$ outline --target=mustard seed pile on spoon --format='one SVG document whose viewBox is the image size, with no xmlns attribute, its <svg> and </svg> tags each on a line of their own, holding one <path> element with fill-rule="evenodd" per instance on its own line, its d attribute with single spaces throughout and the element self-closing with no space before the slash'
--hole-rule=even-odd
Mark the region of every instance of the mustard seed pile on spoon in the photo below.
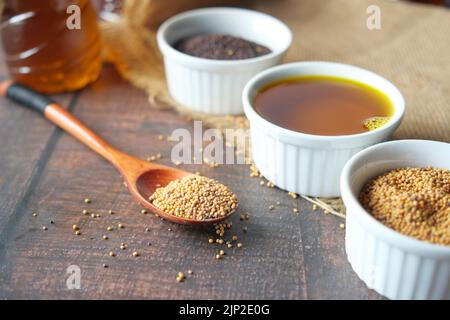
<svg viewBox="0 0 450 320">
<path fill-rule="evenodd" d="M 229 188 L 213 179 L 200 176 L 193 175 L 172 181 L 168 185 L 164 187 L 157 188 L 153 194 L 149 197 L 149 201 L 158 208 L 167 213 L 181 218 L 201 221 L 218 218 L 226 216 L 235 209 L 238 203 L 237 197 Z"/>
</svg>

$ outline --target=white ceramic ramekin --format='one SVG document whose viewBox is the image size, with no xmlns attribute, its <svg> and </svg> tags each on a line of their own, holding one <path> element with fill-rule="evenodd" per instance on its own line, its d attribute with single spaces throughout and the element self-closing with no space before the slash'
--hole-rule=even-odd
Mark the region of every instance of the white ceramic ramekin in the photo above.
<svg viewBox="0 0 450 320">
<path fill-rule="evenodd" d="M 339 184 L 339 178 L 341 171 L 348 159 L 356 153 L 367 147 L 385 140 L 393 133 L 400 123 L 404 113 L 404 100 L 398 89 L 389 81 L 374 73 L 357 67 L 343 64 L 327 62 L 297 62 L 274 67 L 263 72 L 252 78 L 245 88 L 243 94 L 244 111 L 250 122 L 253 160 L 260 171 L 266 178 L 282 189 L 311 196 L 332 197 L 340 195 Z M 323 136 L 300 133 L 283 128 L 271 123 L 259 115 L 252 106 L 255 97 L 263 86 L 274 81 L 285 78 L 306 75 L 324 75 L 342 77 L 355 80 L 369 85 L 382 91 L 391 99 L 395 109 L 391 120 L 381 128 L 372 131 L 359 134 L 336 136 Z"/>
<path fill-rule="evenodd" d="M 241 98 L 243 89 L 248 80 L 257 73 L 280 62 L 291 43 L 292 37 L 291 32 L 285 24 L 273 17 L 259 12 L 237 8 L 207 8 L 184 12 L 169 19 L 160 26 L 157 33 L 158 46 L 163 54 L 168 88 L 171 95 L 179 103 L 195 111 L 217 114 L 239 114 L 243 112 Z M 255 58 L 238 60 L 216 60 L 194 57 L 183 53 L 173 48 L 175 42 L 185 37 L 195 35 L 213 33 L 226 34 L 243 38 L 265 46 L 273 51 L 269 54 Z"/>
<path fill-rule="evenodd" d="M 418 240 L 401 234 L 385 226 L 370 215 L 360 204 L 358 200 L 358 195 L 364 184 L 374 177 L 392 169 L 402 167 L 424 167 L 431 166 L 450 170 L 450 144 L 441 142 L 421 140 L 398 140 L 379 144 L 366 149 L 353 156 L 344 168 L 341 177 L 341 185 L 342 197 L 347 208 L 346 229 L 346 250 L 348 258 L 354 270 L 368 287 L 391 299 L 450 299 L 450 247 L 433 244 Z"/>
</svg>

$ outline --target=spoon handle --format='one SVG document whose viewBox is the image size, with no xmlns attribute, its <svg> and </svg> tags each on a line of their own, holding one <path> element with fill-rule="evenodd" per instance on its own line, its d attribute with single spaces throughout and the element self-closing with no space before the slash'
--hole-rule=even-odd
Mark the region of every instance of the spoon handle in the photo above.
<svg viewBox="0 0 450 320">
<path fill-rule="evenodd" d="M 73 115 L 55 102 L 48 96 L 38 93 L 27 87 L 19 84 L 16 84 L 9 80 L 0 83 L 0 96 L 4 96 L 17 103 L 38 112 L 50 121 L 73 136 L 99 154 L 111 162 L 117 167 L 119 166 L 118 159 L 119 154 L 123 156 L 124 154 L 111 146 L 98 136 Z"/>
</svg>

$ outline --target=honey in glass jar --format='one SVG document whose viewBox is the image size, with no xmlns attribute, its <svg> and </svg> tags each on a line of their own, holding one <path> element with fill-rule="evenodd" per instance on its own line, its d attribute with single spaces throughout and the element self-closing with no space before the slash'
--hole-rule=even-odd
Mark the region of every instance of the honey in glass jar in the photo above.
<svg viewBox="0 0 450 320">
<path fill-rule="evenodd" d="M 38 91 L 52 93 L 79 89 L 98 78 L 101 66 L 101 45 L 96 12 L 89 0 L 41 0 L 37 1 L 27 0 L 5 0 L 0 27 L 2 42 L 6 64 L 11 78 L 18 82 L 29 86 Z"/>
</svg>

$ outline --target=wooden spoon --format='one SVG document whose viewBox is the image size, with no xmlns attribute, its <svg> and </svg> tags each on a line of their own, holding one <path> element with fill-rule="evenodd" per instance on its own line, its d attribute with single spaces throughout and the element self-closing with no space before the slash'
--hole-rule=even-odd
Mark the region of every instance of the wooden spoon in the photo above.
<svg viewBox="0 0 450 320">
<path fill-rule="evenodd" d="M 157 187 L 165 186 L 173 180 L 182 178 L 193 174 L 188 172 L 162 165 L 154 164 L 131 156 L 111 146 L 93 132 L 74 116 L 49 98 L 49 97 L 38 93 L 29 88 L 12 82 L 8 80 L 0 83 L 0 95 L 38 112 L 50 121 L 73 136 L 106 159 L 116 167 L 124 177 L 127 186 L 132 195 L 138 200 L 140 204 L 147 208 L 157 215 L 165 219 L 176 223 L 192 225 L 207 224 L 217 223 L 226 219 L 236 211 L 234 210 L 225 216 L 217 218 L 204 220 L 197 220 L 187 219 L 175 216 L 162 211 L 147 200 L 151 196 Z"/>
</svg>

